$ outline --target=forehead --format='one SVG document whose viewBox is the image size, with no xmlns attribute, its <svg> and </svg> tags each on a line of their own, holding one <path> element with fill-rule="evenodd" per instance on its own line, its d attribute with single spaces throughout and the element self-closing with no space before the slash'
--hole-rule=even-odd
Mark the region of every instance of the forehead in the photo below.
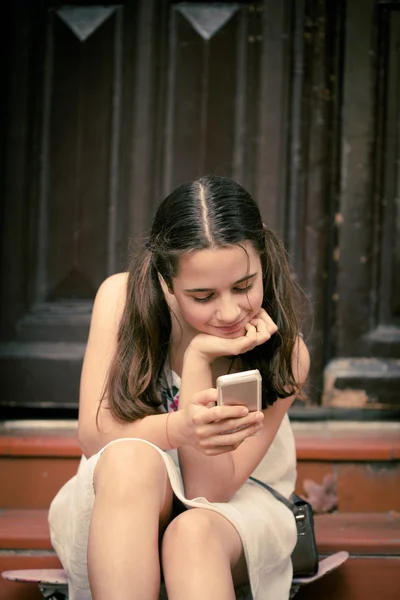
<svg viewBox="0 0 400 600">
<path fill-rule="evenodd" d="M 244 277 L 249 273 L 253 273 L 260 269 L 261 265 L 259 257 L 251 243 L 245 242 L 239 246 L 237 245 L 224 248 L 206 249 L 188 253 L 180 258 L 178 272 L 174 281 L 184 288 L 216 288 L 233 283 Z"/>
</svg>

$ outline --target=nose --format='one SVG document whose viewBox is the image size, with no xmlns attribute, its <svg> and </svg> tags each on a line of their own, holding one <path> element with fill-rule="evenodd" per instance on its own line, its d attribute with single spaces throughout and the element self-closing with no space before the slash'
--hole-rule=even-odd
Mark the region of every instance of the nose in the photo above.
<svg viewBox="0 0 400 600">
<path fill-rule="evenodd" d="M 241 310 L 236 298 L 232 296 L 228 298 L 221 299 L 218 307 L 216 313 L 217 320 L 229 326 L 239 320 L 241 314 Z"/>
</svg>

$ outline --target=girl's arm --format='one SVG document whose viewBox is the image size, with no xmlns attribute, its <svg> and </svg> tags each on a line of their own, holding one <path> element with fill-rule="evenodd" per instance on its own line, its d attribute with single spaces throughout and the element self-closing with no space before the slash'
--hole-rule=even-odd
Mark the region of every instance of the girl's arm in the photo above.
<svg viewBox="0 0 400 600">
<path fill-rule="evenodd" d="M 78 437 L 82 450 L 86 457 L 90 457 L 110 441 L 122 437 L 141 437 L 140 433 L 146 435 L 146 431 L 139 432 L 139 421 L 132 423 L 121 423 L 115 420 L 107 408 L 106 401 L 102 402 L 98 418 L 98 428 L 96 422 L 96 416 L 108 369 L 116 349 L 119 323 L 124 309 L 128 274 L 122 273 L 108 278 L 100 287 L 94 303 L 89 336 L 82 369 L 80 391 L 78 430 Z M 166 436 L 166 415 L 159 415 L 151 429 L 151 435 L 145 437 L 162 448 L 168 448 Z"/>
<path fill-rule="evenodd" d="M 260 462 L 272 443 L 284 417 L 295 398 L 295 394 L 285 399 L 278 399 L 274 405 L 263 411 L 264 417 L 261 429 L 257 436 L 249 437 L 235 450 L 229 453 L 216 456 L 206 456 L 198 452 L 195 448 L 184 446 L 179 449 L 179 455 L 185 487 L 186 496 L 190 498 L 205 496 L 208 500 L 216 502 L 225 502 L 229 500 L 248 478 Z M 209 386 L 211 374 L 208 360 L 189 349 L 185 360 L 182 381 L 185 381 L 185 388 L 181 391 L 180 404 L 186 404 L 197 388 L 203 385 Z M 300 387 L 306 380 L 309 369 L 309 354 L 303 339 L 299 336 L 293 352 L 292 362 L 293 374 Z M 207 440 L 204 440 L 204 449 L 207 449 Z"/>
<path fill-rule="evenodd" d="M 96 416 L 110 364 L 116 349 L 119 325 L 125 305 L 126 289 L 128 274 L 122 273 L 108 278 L 100 287 L 96 297 L 93 309 L 89 336 L 82 369 L 80 391 L 78 431 L 78 437 L 84 456 L 89 457 L 97 452 L 109 442 L 117 438 L 136 437 L 152 442 L 163 450 L 171 448 L 169 441 L 175 447 L 182 445 L 195 445 L 201 450 L 200 442 L 205 435 L 214 451 L 219 453 L 231 451 L 232 447 L 229 443 L 232 439 L 235 445 L 244 440 L 245 432 L 238 432 L 230 441 L 217 433 L 213 424 L 208 424 L 209 412 L 205 405 L 216 400 L 216 390 L 204 389 L 193 398 L 191 404 L 187 409 L 176 413 L 148 416 L 131 423 L 117 421 L 107 408 L 106 399 L 102 403 L 96 424 Z M 254 417 L 245 410 L 243 415 L 240 407 L 224 407 L 221 419 L 232 418 L 239 424 L 248 425 L 254 421 Z M 223 428 L 223 420 L 218 428 Z"/>
</svg>

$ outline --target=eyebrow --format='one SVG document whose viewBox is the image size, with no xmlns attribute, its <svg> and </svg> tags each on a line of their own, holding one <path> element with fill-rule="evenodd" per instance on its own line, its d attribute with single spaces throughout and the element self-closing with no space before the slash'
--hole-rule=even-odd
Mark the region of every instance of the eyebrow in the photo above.
<svg viewBox="0 0 400 600">
<path fill-rule="evenodd" d="M 191 293 L 207 292 L 214 291 L 210 288 L 196 288 L 192 289 L 186 289 L 183 291 Z M 247 275 L 235 282 L 234 281 L 234 286 L 254 278 L 257 274 L 258 273 L 252 273 L 254 274 Z"/>
</svg>

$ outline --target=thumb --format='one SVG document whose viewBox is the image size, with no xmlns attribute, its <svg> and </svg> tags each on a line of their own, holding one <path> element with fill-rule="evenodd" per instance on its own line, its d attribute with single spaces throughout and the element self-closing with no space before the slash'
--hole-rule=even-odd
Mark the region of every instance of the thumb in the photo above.
<svg viewBox="0 0 400 600">
<path fill-rule="evenodd" d="M 218 391 L 214 388 L 209 388 L 196 393 L 193 397 L 193 403 L 202 406 L 206 406 L 210 403 L 216 403 L 218 398 Z"/>
</svg>

